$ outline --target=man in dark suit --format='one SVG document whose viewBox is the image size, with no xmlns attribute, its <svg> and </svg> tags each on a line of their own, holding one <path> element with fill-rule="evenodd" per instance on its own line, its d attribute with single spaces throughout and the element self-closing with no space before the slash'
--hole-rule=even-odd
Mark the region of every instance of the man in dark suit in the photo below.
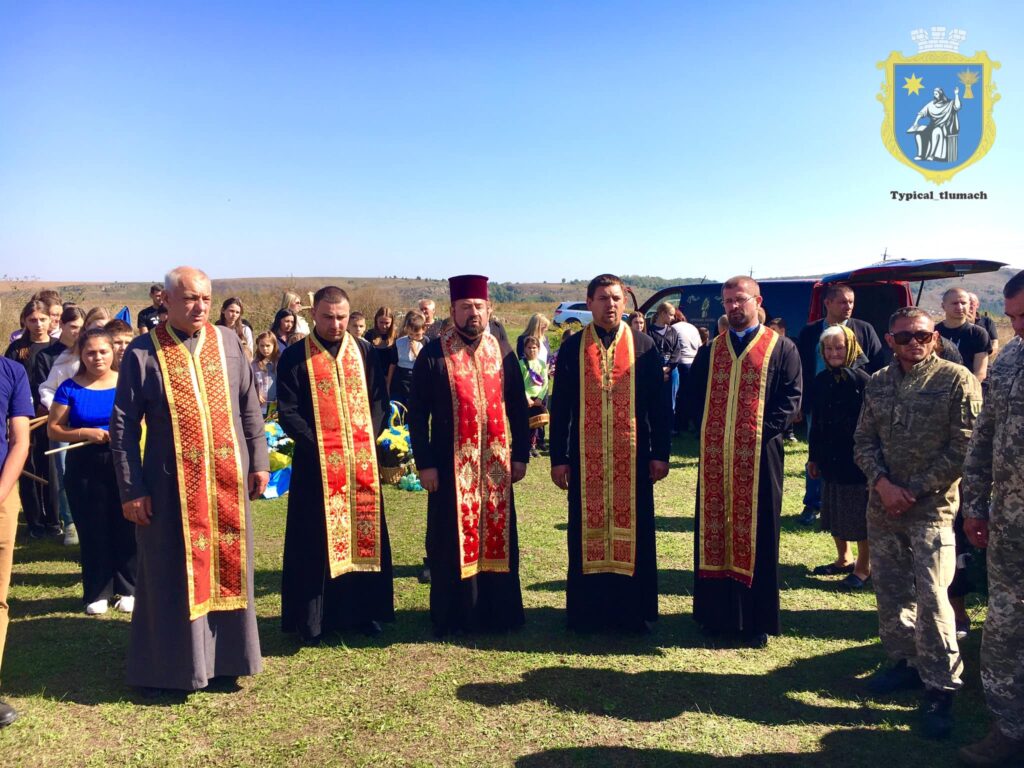
<svg viewBox="0 0 1024 768">
<path fill-rule="evenodd" d="M 869 361 L 865 369 L 869 373 L 874 373 L 886 364 L 887 357 L 875 330 L 869 323 L 852 317 L 856 296 L 850 286 L 842 284 L 832 284 L 826 289 L 824 301 L 825 315 L 822 319 L 806 324 L 800 333 L 797 344 L 801 358 L 803 377 L 803 395 L 802 412 L 808 420 L 812 405 L 811 400 L 813 389 L 811 385 L 817 373 L 824 369 L 824 363 L 818 351 L 820 334 L 831 325 L 845 325 L 853 330 L 862 350 Z M 805 525 L 812 525 L 820 509 L 820 480 L 814 480 L 807 474 L 804 501 L 804 508 L 799 521 Z"/>
</svg>

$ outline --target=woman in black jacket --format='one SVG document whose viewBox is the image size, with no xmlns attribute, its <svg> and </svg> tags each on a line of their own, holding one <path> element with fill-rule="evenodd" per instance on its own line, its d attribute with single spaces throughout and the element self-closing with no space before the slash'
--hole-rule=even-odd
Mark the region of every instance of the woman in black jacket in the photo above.
<svg viewBox="0 0 1024 768">
<path fill-rule="evenodd" d="M 812 572 L 818 575 L 847 575 L 840 585 L 848 589 L 862 589 L 870 576 L 866 523 L 868 494 L 866 478 L 856 465 L 853 456 L 854 434 L 862 405 L 864 390 L 870 376 L 862 368 L 867 361 L 852 330 L 840 324 L 826 329 L 820 337 L 819 351 L 827 366 L 812 382 L 813 390 L 808 469 L 811 478 L 823 478 L 821 518 L 822 529 L 832 533 L 838 555 L 834 562 L 816 567 Z M 857 559 L 852 560 L 851 541 L 857 541 Z"/>
</svg>

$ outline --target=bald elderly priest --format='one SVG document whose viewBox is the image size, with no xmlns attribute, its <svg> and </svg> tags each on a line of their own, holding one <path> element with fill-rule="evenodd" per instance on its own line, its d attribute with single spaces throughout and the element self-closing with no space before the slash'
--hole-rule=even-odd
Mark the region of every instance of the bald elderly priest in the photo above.
<svg viewBox="0 0 1024 768">
<path fill-rule="evenodd" d="M 791 341 L 758 322 L 758 310 L 762 302 L 757 282 L 741 275 L 723 284 L 723 302 L 729 327 L 699 351 L 689 375 L 700 418 L 700 464 L 695 530 L 694 618 L 707 633 L 738 633 L 743 641 L 754 647 L 766 646 L 769 635 L 780 634 L 778 559 L 783 482 L 783 429 L 801 404 L 801 366 L 798 350 Z"/>
<path fill-rule="evenodd" d="M 518 360 L 506 342 L 500 342 L 489 329 L 490 310 L 486 276 L 465 275 L 449 278 L 452 322 L 421 351 L 414 366 L 408 420 L 413 451 L 424 489 L 429 492 L 427 511 L 427 551 L 431 572 L 430 614 L 436 636 L 468 630 L 504 631 L 524 624 L 513 484 L 525 476 L 530 446 L 525 388 Z"/>
<path fill-rule="evenodd" d="M 376 439 L 385 424 L 387 400 L 384 378 L 370 344 L 347 333 L 350 300 L 342 288 L 326 286 L 315 293 L 313 300 L 314 331 L 301 342 L 288 347 L 280 360 L 277 385 L 280 425 L 296 443 L 287 516 L 282 577 L 282 628 L 299 633 L 306 643 L 317 643 L 326 632 L 354 629 L 373 636 L 381 631 L 380 622 L 394 620 L 391 552 L 378 470 Z"/>
<path fill-rule="evenodd" d="M 250 364 L 236 333 L 210 324 L 211 282 L 201 270 L 182 266 L 169 272 L 165 280 L 168 320 L 131 342 L 122 359 L 110 429 L 110 439 L 125 517 L 137 525 L 138 565 L 135 608 L 130 631 L 127 670 L 128 682 L 153 695 L 162 689 L 193 690 L 204 688 L 214 680 L 231 687 L 238 676 L 255 674 L 262 669 L 253 590 L 253 534 L 248 500 L 262 494 L 269 477 L 268 453 L 259 401 Z M 140 445 L 142 420 L 147 427 L 144 459 Z"/>
</svg>

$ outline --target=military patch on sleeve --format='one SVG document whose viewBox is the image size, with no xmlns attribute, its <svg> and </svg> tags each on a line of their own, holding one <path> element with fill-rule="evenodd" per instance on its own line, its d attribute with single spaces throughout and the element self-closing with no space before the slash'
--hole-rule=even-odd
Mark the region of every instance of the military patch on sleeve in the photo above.
<svg viewBox="0 0 1024 768">
<path fill-rule="evenodd" d="M 981 412 L 982 406 L 982 401 L 977 399 L 971 399 L 967 400 L 972 417 L 977 418 Z"/>
</svg>

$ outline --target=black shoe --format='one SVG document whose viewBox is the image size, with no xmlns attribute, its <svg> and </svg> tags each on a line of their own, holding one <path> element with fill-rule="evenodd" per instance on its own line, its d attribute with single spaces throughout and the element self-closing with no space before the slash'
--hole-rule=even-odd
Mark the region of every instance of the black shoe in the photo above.
<svg viewBox="0 0 1024 768">
<path fill-rule="evenodd" d="M 919 710 L 921 718 L 922 731 L 928 738 L 941 739 L 948 737 L 952 730 L 954 722 L 952 713 L 953 693 L 949 691 L 939 691 L 927 689 Z"/>
<path fill-rule="evenodd" d="M 821 576 L 833 576 L 847 574 L 852 574 L 855 568 L 855 564 L 850 564 L 841 566 L 834 563 L 827 564 L 814 567 L 812 571 L 812 575 Z"/>
<path fill-rule="evenodd" d="M 869 678 L 866 685 L 868 692 L 875 696 L 885 696 L 903 690 L 917 689 L 923 685 L 919 674 L 915 668 L 909 666 L 905 659 L 899 661 L 892 666 L 878 671 Z"/>
<path fill-rule="evenodd" d="M 866 578 L 862 579 L 854 573 L 851 573 L 837 585 L 839 589 L 847 591 L 859 591 L 865 589 L 869 582 L 870 576 Z"/>
<path fill-rule="evenodd" d="M 371 620 L 365 623 L 359 630 L 367 637 L 375 637 L 381 635 L 383 632 L 383 628 L 379 622 Z"/>
<path fill-rule="evenodd" d="M 802 525 L 809 526 L 813 525 L 818 515 L 818 510 L 810 506 L 805 506 L 799 517 L 799 521 Z"/>
<path fill-rule="evenodd" d="M 424 557 L 423 560 L 423 568 L 421 572 L 418 576 L 418 582 L 422 584 L 429 584 L 431 581 L 431 576 L 428 558 Z"/>
<path fill-rule="evenodd" d="M 232 693 L 240 691 L 241 687 L 238 683 L 238 676 L 220 675 L 209 679 L 208 683 L 205 689 L 207 692 L 224 693 Z"/>
<path fill-rule="evenodd" d="M 167 694 L 169 690 L 159 687 L 143 686 L 139 688 L 140 695 L 145 699 L 150 700 L 159 698 Z"/>
<path fill-rule="evenodd" d="M 5 702 L 0 701 L 0 728 L 6 727 L 18 719 L 18 713 L 13 707 Z"/>
<path fill-rule="evenodd" d="M 767 633 L 762 632 L 750 635 L 744 634 L 742 638 L 746 645 L 752 648 L 758 649 L 767 647 L 769 642 Z"/>
<path fill-rule="evenodd" d="M 64 530 L 62 526 L 58 525 L 52 525 L 46 527 L 46 536 L 53 538 L 63 538 L 64 534 Z"/>
</svg>

